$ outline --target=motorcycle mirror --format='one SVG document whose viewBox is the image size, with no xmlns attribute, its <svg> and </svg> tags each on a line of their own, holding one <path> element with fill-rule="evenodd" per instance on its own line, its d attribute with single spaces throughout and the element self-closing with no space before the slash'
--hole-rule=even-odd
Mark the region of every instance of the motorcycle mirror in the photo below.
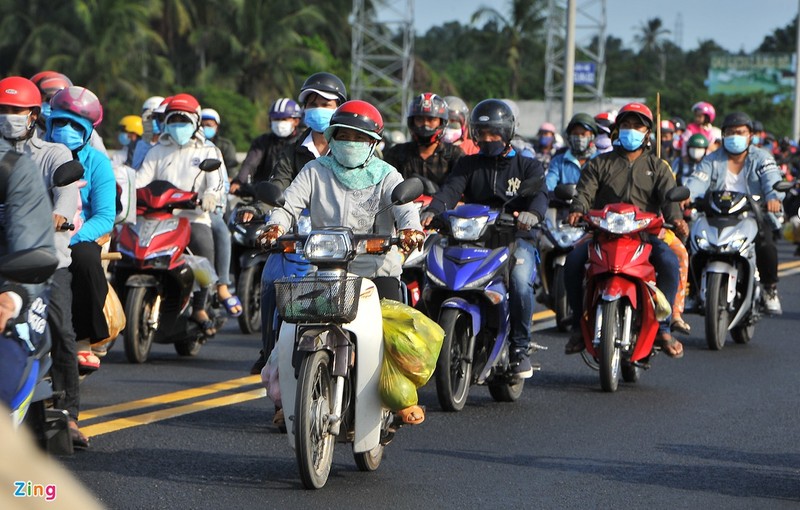
<svg viewBox="0 0 800 510">
<path fill-rule="evenodd" d="M 414 200 L 424 193 L 424 185 L 423 181 L 416 177 L 412 177 L 405 180 L 396 186 L 392 192 L 391 197 L 392 201 L 392 205 L 399 205 L 406 204 Z"/>
<path fill-rule="evenodd" d="M 683 186 L 678 186 L 668 191 L 666 195 L 666 199 L 671 202 L 680 202 L 690 198 L 690 191 L 687 187 Z"/>
<path fill-rule="evenodd" d="M 84 166 L 77 160 L 71 160 L 60 165 L 54 172 L 52 177 L 53 187 L 63 187 L 78 181 L 84 177 Z"/>
<path fill-rule="evenodd" d="M 423 187 L 423 194 L 426 195 L 431 196 L 439 191 L 439 186 L 428 178 L 420 176 L 415 176 L 423 182 L 424 189 Z"/>
<path fill-rule="evenodd" d="M 210 172 L 215 171 L 221 167 L 222 163 L 219 159 L 209 158 L 202 161 L 199 165 L 199 169 L 204 172 Z"/>
<path fill-rule="evenodd" d="M 37 284 L 46 281 L 55 271 L 58 265 L 58 260 L 52 249 L 40 247 L 20 251 L 1 257 L 0 258 L 0 276 L 24 284 Z"/>
<path fill-rule="evenodd" d="M 257 184 L 255 191 L 255 195 L 257 199 L 273 207 L 283 207 L 285 203 L 285 198 L 282 191 L 279 186 L 271 182 L 264 181 Z"/>
<path fill-rule="evenodd" d="M 576 195 L 576 183 L 568 184 L 564 183 L 556 186 L 554 193 L 555 197 L 559 199 L 564 201 L 568 201 L 574 199 Z"/>
<path fill-rule="evenodd" d="M 787 192 L 791 190 L 795 186 L 794 182 L 787 181 L 783 180 L 783 181 L 776 182 L 773 186 L 773 190 L 780 192 Z"/>
</svg>

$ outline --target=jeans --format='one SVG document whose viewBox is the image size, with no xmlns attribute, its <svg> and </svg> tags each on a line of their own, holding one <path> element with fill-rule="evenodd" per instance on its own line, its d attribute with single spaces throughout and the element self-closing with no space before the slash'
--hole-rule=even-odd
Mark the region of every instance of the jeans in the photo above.
<svg viewBox="0 0 800 510">
<path fill-rule="evenodd" d="M 68 268 L 60 268 L 54 273 L 50 286 L 50 298 L 48 306 L 48 325 L 52 339 L 51 355 L 52 361 L 52 366 L 51 370 L 53 389 L 56 393 L 63 392 L 63 397 L 55 400 L 54 407 L 66 410 L 73 420 L 78 421 L 79 403 L 79 375 L 77 358 L 76 337 L 72 324 L 72 291 L 71 286 L 72 276 Z"/>
<path fill-rule="evenodd" d="M 214 244 L 212 230 L 207 225 L 193 222 L 191 225 L 191 233 L 189 245 L 192 254 L 205 257 L 214 265 L 215 259 Z M 199 291 L 195 292 L 193 296 L 192 306 L 194 311 L 200 310 L 204 309 L 209 287 L 202 287 Z"/>
<path fill-rule="evenodd" d="M 513 348 L 527 348 L 529 344 L 532 319 L 534 307 L 534 292 L 533 287 L 536 274 L 536 266 L 537 252 L 534 246 L 529 240 L 517 239 L 513 257 L 515 264 L 511 270 L 510 289 L 510 303 L 511 329 L 510 342 Z"/>
<path fill-rule="evenodd" d="M 680 280 L 678 259 L 670 247 L 656 236 L 648 234 L 648 241 L 651 245 L 652 249 L 649 260 L 657 272 L 656 281 L 657 286 L 667 298 L 671 310 L 674 303 Z M 585 272 L 585 267 L 589 257 L 588 250 L 590 243 L 587 242 L 576 246 L 574 250 L 568 255 L 565 265 L 565 285 L 569 304 L 573 311 L 573 330 L 578 332 L 583 309 L 584 292 L 583 283 Z M 669 332 L 669 327 L 672 315 L 671 314 L 659 324 L 659 332 Z"/>
<path fill-rule="evenodd" d="M 215 269 L 219 278 L 218 283 L 221 285 L 230 285 L 231 245 L 231 235 L 223 216 L 222 209 L 218 207 L 216 211 L 210 214 L 214 246 L 214 256 Z"/>
</svg>

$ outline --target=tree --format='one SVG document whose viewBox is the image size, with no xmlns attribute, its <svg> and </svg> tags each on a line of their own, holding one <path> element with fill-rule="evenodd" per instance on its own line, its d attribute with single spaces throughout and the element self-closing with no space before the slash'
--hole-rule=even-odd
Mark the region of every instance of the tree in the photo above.
<svg viewBox="0 0 800 510">
<path fill-rule="evenodd" d="M 665 82 L 666 76 L 666 63 L 665 36 L 671 32 L 664 28 L 661 19 L 657 17 L 649 19 L 645 24 L 640 25 L 640 33 L 635 36 L 635 41 L 640 45 L 640 55 L 644 54 L 646 56 L 650 54 L 658 56 L 660 65 L 659 70 L 659 76 L 661 83 Z"/>
</svg>

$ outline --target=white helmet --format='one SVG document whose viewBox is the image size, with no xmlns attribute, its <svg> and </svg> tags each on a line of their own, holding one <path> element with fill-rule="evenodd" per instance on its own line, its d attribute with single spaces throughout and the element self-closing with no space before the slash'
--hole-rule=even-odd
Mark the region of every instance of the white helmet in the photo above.
<svg viewBox="0 0 800 510">
<path fill-rule="evenodd" d="M 163 102 L 165 98 L 160 96 L 152 96 L 145 101 L 142 106 L 142 112 L 149 111 L 153 111 Z"/>
<path fill-rule="evenodd" d="M 217 111 L 211 108 L 203 108 L 201 111 L 201 120 L 214 120 L 219 126 L 221 123 L 220 116 Z"/>
</svg>

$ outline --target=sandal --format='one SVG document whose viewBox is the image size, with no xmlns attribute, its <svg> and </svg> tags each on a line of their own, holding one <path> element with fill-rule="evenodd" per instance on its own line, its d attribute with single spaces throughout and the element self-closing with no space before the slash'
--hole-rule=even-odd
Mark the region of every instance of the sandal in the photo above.
<svg viewBox="0 0 800 510">
<path fill-rule="evenodd" d="M 70 419 L 68 423 L 69 430 L 69 434 L 72 442 L 73 448 L 82 450 L 89 448 L 90 444 L 89 438 L 83 434 L 80 430 L 76 421 Z"/>
<path fill-rule="evenodd" d="M 675 359 L 682 358 L 684 354 L 683 345 L 679 341 L 672 337 L 669 333 L 663 332 L 664 333 L 659 333 L 655 341 L 655 346 L 659 348 L 663 353 L 670 357 Z"/>
<path fill-rule="evenodd" d="M 679 333 L 687 335 L 690 334 L 691 328 L 689 324 L 685 322 L 682 318 L 674 319 L 670 325 L 670 330 L 673 332 Z"/>
<path fill-rule="evenodd" d="M 230 317 L 238 317 L 242 315 L 243 311 L 242 303 L 238 297 L 232 294 L 230 297 L 223 299 L 219 298 L 222 305 L 226 308 L 227 312 Z M 238 308 L 238 312 L 234 312 L 233 309 Z"/>
<path fill-rule="evenodd" d="M 91 350 L 87 351 L 77 351 L 77 357 L 79 370 L 79 374 L 84 375 L 97 371 L 100 365 L 100 360 Z"/>
<path fill-rule="evenodd" d="M 425 412 L 423 408 L 417 405 L 413 405 L 406 408 L 400 410 L 396 412 L 396 415 L 402 420 L 404 424 L 415 425 L 422 423 L 425 419 Z"/>
<path fill-rule="evenodd" d="M 282 408 L 277 408 L 274 416 L 272 422 L 279 430 L 282 434 L 287 432 L 285 421 L 285 417 L 284 412 Z"/>
<path fill-rule="evenodd" d="M 565 346 L 565 354 L 569 355 L 578 353 L 582 352 L 585 348 L 585 344 L 581 330 L 579 328 L 573 332 L 569 339 L 568 343 Z"/>
<path fill-rule="evenodd" d="M 213 320 L 208 319 L 202 320 L 193 316 L 189 319 L 193 322 L 198 325 L 204 336 L 208 338 L 215 337 L 216 331 Z"/>
</svg>

